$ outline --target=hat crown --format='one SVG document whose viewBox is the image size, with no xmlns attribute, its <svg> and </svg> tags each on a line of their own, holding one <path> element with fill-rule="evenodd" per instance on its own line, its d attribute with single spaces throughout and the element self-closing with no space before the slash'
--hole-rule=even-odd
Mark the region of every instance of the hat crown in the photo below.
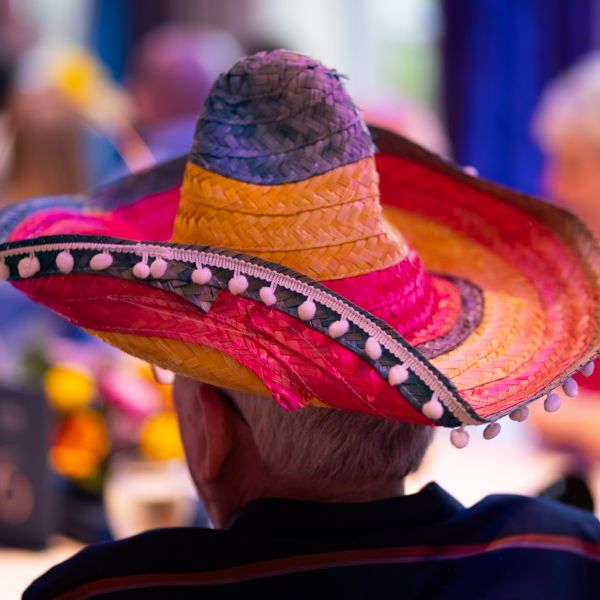
<svg viewBox="0 0 600 600">
<path fill-rule="evenodd" d="M 382 218 L 373 143 L 363 119 L 345 89 L 338 73 L 315 60 L 289 51 L 279 50 L 243 58 L 215 82 L 198 123 L 193 147 L 190 155 L 173 234 L 174 242 L 225 247 L 286 265 L 321 281 L 343 278 L 396 264 L 406 256 L 407 248 L 399 234 L 392 238 L 387 232 Z"/>
<path fill-rule="evenodd" d="M 346 91 L 337 72 L 324 66 L 318 61 L 290 51 L 278 50 L 271 52 L 262 52 L 242 59 L 215 81 L 198 122 L 190 160 L 201 167 L 235 179 L 258 184 L 279 184 L 301 180 L 372 155 L 374 150 L 370 135 L 359 112 Z"/>
</svg>

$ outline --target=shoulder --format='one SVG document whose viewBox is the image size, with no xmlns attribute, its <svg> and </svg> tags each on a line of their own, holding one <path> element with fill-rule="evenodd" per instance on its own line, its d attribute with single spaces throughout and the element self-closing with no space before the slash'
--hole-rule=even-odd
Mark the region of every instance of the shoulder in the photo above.
<svg viewBox="0 0 600 600">
<path fill-rule="evenodd" d="M 600 522 L 592 513 L 551 500 L 544 498 L 513 495 L 492 495 L 485 498 L 468 510 L 469 520 L 473 522 L 477 528 L 492 533 L 496 536 L 500 535 L 507 536 L 537 534 L 551 536 L 560 536 L 574 538 L 597 546 L 600 545 Z"/>
<path fill-rule="evenodd" d="M 152 531 L 119 541 L 90 545 L 69 559 L 52 568 L 32 583 L 22 597 L 26 600 L 53 598 L 82 586 L 93 586 L 95 581 L 126 578 L 151 573 L 169 573 L 216 568 L 222 565 L 223 558 L 231 552 L 233 534 L 224 531 L 199 528 L 173 528 Z"/>
</svg>

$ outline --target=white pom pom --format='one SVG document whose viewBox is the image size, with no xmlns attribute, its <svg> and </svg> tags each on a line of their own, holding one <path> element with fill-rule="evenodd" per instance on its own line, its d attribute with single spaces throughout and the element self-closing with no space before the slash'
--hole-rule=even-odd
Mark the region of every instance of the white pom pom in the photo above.
<svg viewBox="0 0 600 600">
<path fill-rule="evenodd" d="M 335 339 L 340 337 L 344 335 L 348 332 L 349 328 L 349 322 L 344 319 L 338 320 L 330 324 L 328 331 L 329 336 Z"/>
<path fill-rule="evenodd" d="M 206 267 L 196 269 L 192 272 L 191 276 L 192 282 L 198 285 L 205 285 L 210 281 L 212 277 L 212 273 L 210 269 Z"/>
<path fill-rule="evenodd" d="M 72 255 L 67 251 L 62 251 L 57 255 L 56 260 L 56 265 L 60 272 L 66 274 L 70 274 L 74 267 L 74 260 Z"/>
<path fill-rule="evenodd" d="M 10 270 L 8 266 L 4 261 L 0 261 L 0 281 L 6 280 L 9 278 L 10 274 Z"/>
<path fill-rule="evenodd" d="M 277 302 L 277 298 L 275 293 L 273 289 L 269 286 L 265 286 L 259 289 L 259 294 L 260 298 L 263 303 L 267 306 L 273 306 Z"/>
<path fill-rule="evenodd" d="M 439 419 L 443 416 L 444 410 L 442 403 L 439 400 L 437 394 L 434 393 L 431 399 L 422 406 L 422 411 L 425 416 L 431 420 L 435 421 Z"/>
<path fill-rule="evenodd" d="M 105 252 L 94 255 L 90 262 L 90 266 L 93 270 L 97 271 L 104 270 L 111 266 L 113 262 L 113 257 L 108 253 Z"/>
<path fill-rule="evenodd" d="M 40 269 L 40 264 L 38 258 L 34 255 L 30 255 L 32 256 L 25 257 L 20 260 L 18 264 L 18 271 L 21 278 L 27 278 L 32 276 L 37 273 Z"/>
<path fill-rule="evenodd" d="M 145 279 L 149 277 L 150 273 L 150 268 L 147 263 L 141 261 L 134 265 L 133 272 L 134 276 L 140 279 Z"/>
<path fill-rule="evenodd" d="M 529 410 L 527 406 L 523 406 L 516 409 L 510 413 L 509 418 L 514 421 L 518 422 L 522 422 L 527 419 L 529 414 Z"/>
<path fill-rule="evenodd" d="M 567 378 L 562 385 L 563 390 L 565 394 L 569 397 L 573 398 L 578 395 L 578 386 L 576 381 L 572 378 Z"/>
<path fill-rule="evenodd" d="M 581 372 L 585 377 L 590 377 L 594 372 L 595 365 L 594 361 L 591 361 L 587 363 L 582 367 Z"/>
<path fill-rule="evenodd" d="M 380 343 L 373 337 L 369 337 L 365 345 L 365 350 L 368 356 L 373 360 L 377 360 L 382 356 L 382 351 Z"/>
<path fill-rule="evenodd" d="M 168 263 L 162 257 L 157 257 L 152 263 L 150 267 L 150 273 L 153 278 L 158 279 L 162 278 L 165 274 L 168 267 Z"/>
<path fill-rule="evenodd" d="M 401 384 L 405 382 L 409 378 L 409 373 L 408 369 L 403 365 L 399 364 L 394 366 L 389 370 L 388 375 L 388 382 L 393 386 Z"/>
<path fill-rule="evenodd" d="M 555 412 L 560 409 L 562 403 L 562 399 L 558 394 L 554 393 L 550 393 L 544 401 L 544 407 L 545 411 L 550 413 Z"/>
<path fill-rule="evenodd" d="M 307 321 L 313 319 L 316 313 L 316 309 L 317 309 L 316 305 L 313 300 L 308 299 L 298 306 L 298 314 L 301 320 Z"/>
<path fill-rule="evenodd" d="M 496 437 L 500 433 L 501 429 L 501 424 L 497 422 L 489 423 L 485 428 L 483 432 L 483 438 L 486 440 L 490 440 Z"/>
<path fill-rule="evenodd" d="M 477 168 L 473 166 L 469 165 L 463 167 L 463 172 L 474 177 L 478 177 L 479 176 L 479 172 Z"/>
<path fill-rule="evenodd" d="M 467 446 L 469 442 L 469 434 L 462 428 L 451 431 L 450 438 L 451 443 L 455 448 L 461 449 Z"/>
<path fill-rule="evenodd" d="M 172 371 L 159 367 L 155 365 L 151 365 L 152 372 L 156 382 L 161 384 L 165 384 L 169 385 L 173 383 L 175 379 L 175 375 Z"/>
<path fill-rule="evenodd" d="M 247 278 L 243 275 L 237 275 L 229 280 L 228 284 L 228 288 L 231 293 L 235 295 L 239 295 L 245 292 L 248 287 L 248 282 Z"/>
</svg>

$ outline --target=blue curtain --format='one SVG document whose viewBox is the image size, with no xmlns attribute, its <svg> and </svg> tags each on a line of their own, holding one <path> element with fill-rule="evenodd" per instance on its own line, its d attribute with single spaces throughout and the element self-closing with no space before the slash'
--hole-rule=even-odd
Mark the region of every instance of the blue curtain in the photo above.
<svg viewBox="0 0 600 600">
<path fill-rule="evenodd" d="M 590 49 L 592 44 L 593 0 L 444 0 L 445 33 L 443 44 L 443 71 L 444 99 L 447 122 L 456 160 L 462 164 L 475 166 L 482 176 L 530 193 L 539 193 L 539 180 L 542 158 L 530 134 L 530 118 L 544 85 L 558 73 Z"/>
<path fill-rule="evenodd" d="M 170 11 L 169 0 L 94 0 L 91 23 L 90 40 L 92 48 L 96 50 L 103 63 L 107 65 L 116 79 L 122 79 L 126 72 L 131 52 L 139 40 L 149 31 L 155 27 L 164 24 L 169 21 Z"/>
</svg>

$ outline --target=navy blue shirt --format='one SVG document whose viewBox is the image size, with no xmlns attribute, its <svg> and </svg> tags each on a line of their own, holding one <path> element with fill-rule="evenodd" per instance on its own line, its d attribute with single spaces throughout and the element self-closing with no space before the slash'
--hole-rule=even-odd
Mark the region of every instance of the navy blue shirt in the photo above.
<svg viewBox="0 0 600 600">
<path fill-rule="evenodd" d="M 507 495 L 489 496 L 468 510 L 435 484 L 430 484 L 417 494 L 373 502 L 349 504 L 316 503 L 266 498 L 249 503 L 224 530 L 184 528 L 156 530 L 120 541 L 89 547 L 39 578 L 23 595 L 26 600 L 53 598 L 266 598 L 314 600 L 320 598 L 419 599 L 457 598 L 470 599 L 600 599 L 600 524 L 593 515 L 546 499 Z"/>
</svg>

